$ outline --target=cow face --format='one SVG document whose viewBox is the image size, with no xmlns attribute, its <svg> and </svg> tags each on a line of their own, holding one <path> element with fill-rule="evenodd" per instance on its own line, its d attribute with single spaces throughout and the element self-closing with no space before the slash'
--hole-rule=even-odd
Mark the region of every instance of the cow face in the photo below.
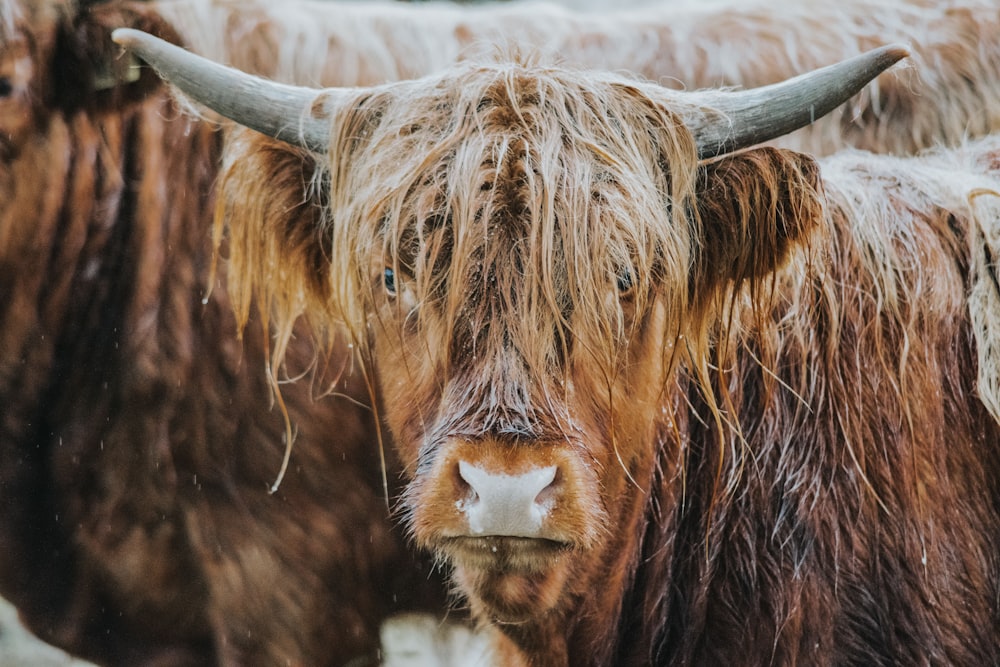
<svg viewBox="0 0 1000 667">
<path fill-rule="evenodd" d="M 470 72 L 462 80 L 415 95 L 416 83 L 359 96 L 335 122 L 329 164 L 316 163 L 304 153 L 245 133 L 234 143 L 224 189 L 238 292 L 243 273 L 283 321 L 305 311 L 321 324 L 346 323 L 376 383 L 377 404 L 410 481 L 399 504 L 416 540 L 453 566 L 457 584 L 481 616 L 507 623 L 564 614 L 603 577 L 627 577 L 628 559 L 658 460 L 673 437 L 675 370 L 704 375 L 715 313 L 738 290 L 767 278 L 818 218 L 813 163 L 803 156 L 766 148 L 699 167 L 691 135 L 669 109 L 628 84 L 567 81 L 552 73 L 500 68 Z M 313 206 L 302 195 L 304 182 L 319 194 Z"/>
<path fill-rule="evenodd" d="M 480 89 L 479 99 L 434 100 L 437 108 L 462 107 L 470 129 L 466 137 L 446 147 L 437 124 L 411 128 L 415 154 L 436 156 L 423 170 L 391 176 L 386 182 L 403 182 L 383 199 L 388 206 L 364 224 L 382 224 L 386 233 L 372 249 L 365 311 L 383 410 L 411 481 L 402 503 L 417 542 L 450 561 L 461 588 L 481 613 L 505 623 L 564 611 L 577 584 L 593 578 L 600 554 L 619 538 L 614 528 L 635 511 L 652 469 L 652 442 L 665 417 L 659 405 L 686 298 L 683 274 L 691 247 L 686 228 L 671 221 L 672 182 L 656 165 L 663 151 L 646 138 L 640 152 L 620 158 L 618 131 L 639 142 L 631 127 L 601 128 L 598 113 L 577 118 L 586 131 L 561 118 L 559 94 L 530 77 L 502 77 Z M 649 116 L 655 112 L 636 103 L 632 113 Z M 691 148 L 666 140 L 665 150 Z"/>
</svg>

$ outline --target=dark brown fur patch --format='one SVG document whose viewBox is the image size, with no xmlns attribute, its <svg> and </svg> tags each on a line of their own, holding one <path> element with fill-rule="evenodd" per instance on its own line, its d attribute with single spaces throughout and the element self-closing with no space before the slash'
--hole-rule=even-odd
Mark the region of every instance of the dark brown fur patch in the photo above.
<svg viewBox="0 0 1000 667">
<path fill-rule="evenodd" d="M 815 160 L 803 154 L 772 148 L 758 148 L 709 163 L 700 170 L 697 188 L 697 213 L 701 223 L 701 235 L 692 286 L 693 294 L 711 294 L 729 285 L 740 287 L 747 283 L 760 280 L 783 265 L 793 247 L 805 240 L 823 218 L 819 189 L 819 170 Z"/>
<path fill-rule="evenodd" d="M 135 89 L 95 93 L 79 83 L 56 92 L 63 76 L 90 77 L 94 59 L 119 55 L 107 36 L 112 26 L 155 27 L 154 4 L 101 3 L 57 26 L 29 26 L 34 45 L 32 90 L 52 93 L 28 96 L 33 124 L 19 130 L 17 150 L 0 151 L 0 594 L 17 605 L 22 621 L 43 639 L 102 664 L 275 664 L 338 665 L 376 655 L 380 621 L 398 609 L 443 608 L 441 588 L 388 519 L 368 392 L 359 377 L 347 378 L 353 353 L 341 340 L 324 376 L 283 389 L 283 405 L 297 429 L 293 464 L 277 492 L 268 493 L 283 458 L 285 425 L 264 369 L 271 333 L 251 325 L 240 340 L 227 289 L 229 265 L 212 270 L 211 225 L 223 138 L 218 126 L 186 115 L 149 69 Z M 301 194 L 313 163 L 274 150 L 263 177 L 295 194 L 262 205 L 282 238 L 295 244 L 319 291 L 324 258 L 312 202 Z M 299 325 L 286 357 L 291 373 L 302 373 L 316 360 L 309 330 Z M 259 323 L 261 314 L 249 307 L 243 316 Z M 316 396 L 334 386 L 339 398 Z"/>
</svg>

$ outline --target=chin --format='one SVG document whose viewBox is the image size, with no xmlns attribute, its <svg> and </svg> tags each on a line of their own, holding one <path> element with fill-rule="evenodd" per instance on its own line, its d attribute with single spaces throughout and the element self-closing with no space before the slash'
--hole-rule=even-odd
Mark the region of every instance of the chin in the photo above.
<svg viewBox="0 0 1000 667">
<path fill-rule="evenodd" d="M 500 537 L 451 538 L 441 547 L 454 567 L 455 581 L 467 597 L 474 612 L 496 623 L 526 623 L 558 610 L 565 595 L 574 549 L 567 544 L 547 539 Z"/>
</svg>

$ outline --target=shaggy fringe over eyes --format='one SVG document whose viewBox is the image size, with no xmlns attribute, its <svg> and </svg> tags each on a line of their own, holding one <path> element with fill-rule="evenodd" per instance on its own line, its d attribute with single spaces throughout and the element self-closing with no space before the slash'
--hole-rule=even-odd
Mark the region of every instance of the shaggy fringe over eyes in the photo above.
<svg viewBox="0 0 1000 667">
<path fill-rule="evenodd" d="M 335 335 L 345 325 L 352 340 L 367 351 L 367 327 L 382 300 L 381 267 L 390 266 L 407 282 L 421 326 L 432 316 L 449 332 L 460 321 L 494 322 L 499 312 L 507 315 L 491 332 L 516 337 L 531 369 L 550 372 L 557 351 L 539 343 L 539 332 L 555 332 L 558 344 L 582 343 L 603 363 L 611 363 L 627 323 L 615 290 L 618 276 L 628 274 L 637 313 L 662 284 L 675 290 L 665 298 L 678 333 L 685 316 L 692 235 L 685 200 L 693 195 L 696 157 L 692 138 L 677 119 L 627 79 L 611 76 L 605 81 L 574 72 L 500 65 L 462 69 L 448 75 L 368 90 L 333 119 L 329 161 L 310 174 L 311 158 L 248 133 L 238 134 L 228 148 L 216 234 L 228 223 L 232 266 L 230 284 L 240 321 L 245 322 L 254 293 L 278 332 L 272 362 L 279 365 L 296 317 L 305 314 L 321 331 Z M 469 289 L 490 289 L 503 296 L 492 312 L 462 313 L 464 297 Z M 520 284 L 485 285 L 498 276 Z M 588 313 L 568 330 L 573 312 Z M 450 350 L 432 350 L 445 365 Z"/>
<path fill-rule="evenodd" d="M 504 65 L 461 70 L 442 85 L 433 79 L 402 85 L 363 100 L 340 121 L 331 141 L 330 198 L 326 223 L 331 241 L 334 300 L 342 321 L 352 328 L 358 341 L 383 297 L 376 276 L 383 265 L 408 278 L 411 301 L 417 304 L 410 324 L 452 332 L 464 322 L 488 325 L 479 334 L 512 339 L 532 373 L 551 374 L 561 352 L 571 344 L 584 346 L 610 375 L 627 323 L 616 290 L 619 275 L 630 276 L 636 311 L 642 313 L 654 291 L 664 284 L 675 290 L 666 296 L 671 322 L 682 323 L 687 306 L 686 284 L 692 238 L 684 200 L 693 195 L 695 151 L 689 132 L 678 130 L 679 120 L 624 79 L 596 80 L 592 74 Z M 445 345 L 431 351 L 438 368 L 447 368 L 454 350 Z M 676 165 L 672 174 L 662 167 Z"/>
<path fill-rule="evenodd" d="M 445 372 L 457 352 L 443 338 L 460 326 L 514 342 L 532 374 L 551 376 L 570 347 L 582 351 L 605 374 L 608 390 L 616 383 L 623 344 L 656 299 L 665 306 L 668 325 L 662 347 L 667 372 L 685 363 L 702 389 L 717 422 L 724 422 L 709 371 L 718 331 L 708 324 L 746 281 L 757 281 L 780 262 L 800 230 L 793 230 L 794 219 L 816 220 L 815 165 L 802 165 L 778 150 L 729 168 L 699 167 L 692 137 L 677 114 L 694 113 L 693 107 L 623 77 L 512 65 L 462 68 L 449 75 L 367 90 L 334 118 L 328 163 L 246 132 L 229 145 L 216 235 L 227 220 L 230 227 L 232 266 L 229 284 L 241 323 L 246 321 L 254 294 L 277 331 L 271 363 L 279 367 L 296 318 L 304 314 L 329 343 L 344 330 L 370 362 L 369 329 L 386 298 L 381 278 L 384 267 L 392 268 L 407 296 L 398 322 L 442 344 L 429 346 L 433 367 Z M 755 227 L 781 218 L 782 228 L 756 245 L 744 243 L 759 236 Z M 726 281 L 695 271 L 695 263 L 735 273 Z M 752 246 L 733 270 L 734 254 L 717 256 L 718 248 L 738 248 Z M 617 290 L 622 275 L 631 283 L 627 312 Z M 727 189 L 709 186 L 744 175 Z M 694 301 L 691 295 L 707 291 L 715 297 Z M 749 214 L 761 208 L 767 221 Z"/>
<path fill-rule="evenodd" d="M 513 343 L 533 377 L 561 374 L 570 349 L 603 376 L 609 398 L 620 383 L 624 344 L 656 302 L 663 305 L 667 325 L 661 347 L 666 374 L 683 367 L 700 388 L 722 444 L 739 427 L 724 415 L 733 413 L 726 383 L 715 376 L 725 368 L 727 346 L 718 344 L 740 328 L 736 304 L 765 302 L 764 282 L 821 217 L 814 162 L 791 152 L 763 149 L 699 166 L 692 137 L 679 115 L 698 112 L 675 96 L 621 77 L 515 65 L 463 68 L 448 75 L 363 91 L 334 118 L 328 162 L 245 132 L 230 143 L 216 235 L 228 220 L 232 266 L 229 284 L 241 323 L 246 322 L 253 297 L 276 330 L 271 367 L 279 368 L 296 319 L 304 315 L 329 345 L 344 331 L 370 366 L 370 327 L 387 314 L 382 272 L 391 267 L 406 298 L 396 299 L 398 335 L 425 339 L 428 367 L 447 374 L 456 356 L 475 355 L 475 350 L 453 348 L 451 334 L 464 326 L 468 343 L 494 349 Z M 619 299 L 618 284 L 623 275 L 631 285 L 627 299 Z"/>
</svg>

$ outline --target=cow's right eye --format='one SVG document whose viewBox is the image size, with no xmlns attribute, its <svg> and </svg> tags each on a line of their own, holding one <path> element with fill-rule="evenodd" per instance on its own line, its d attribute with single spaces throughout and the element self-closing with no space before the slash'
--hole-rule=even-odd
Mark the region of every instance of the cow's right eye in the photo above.
<svg viewBox="0 0 1000 667">
<path fill-rule="evenodd" d="M 624 267 L 618 270 L 616 278 L 616 285 L 619 299 L 624 300 L 630 300 L 633 296 L 635 285 L 635 278 L 631 269 Z"/>
<path fill-rule="evenodd" d="M 632 273 L 627 270 L 621 270 L 617 276 L 617 287 L 621 296 L 628 296 L 631 292 L 634 286 L 634 281 Z"/>
<path fill-rule="evenodd" d="M 13 91 L 13 86 L 9 78 L 5 77 L 0 77 L 0 98 L 4 98 L 9 96 Z"/>
<path fill-rule="evenodd" d="M 391 296 L 395 296 L 397 292 L 396 278 L 394 270 L 389 267 L 384 268 L 383 282 L 386 292 Z"/>
</svg>

